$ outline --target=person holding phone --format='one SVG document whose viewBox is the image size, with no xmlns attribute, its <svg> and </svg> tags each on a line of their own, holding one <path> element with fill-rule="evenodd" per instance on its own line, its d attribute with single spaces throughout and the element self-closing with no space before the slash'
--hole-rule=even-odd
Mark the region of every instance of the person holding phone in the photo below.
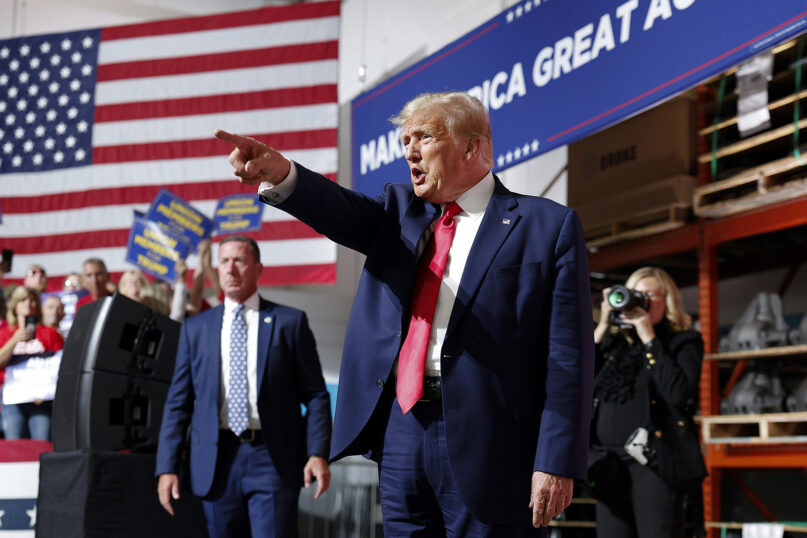
<svg viewBox="0 0 807 538">
<path fill-rule="evenodd" d="M 8 327 L 0 329 L 0 368 L 5 369 L 10 362 L 29 360 L 34 357 L 42 357 L 60 350 L 64 347 L 64 340 L 56 329 L 42 325 L 40 297 L 36 289 L 20 286 L 10 295 L 6 316 Z M 51 440 L 51 429 L 52 400 L 35 399 L 30 402 L 8 404 L 4 387 L 2 423 L 6 439 L 17 439 L 26 438 Z"/>
</svg>

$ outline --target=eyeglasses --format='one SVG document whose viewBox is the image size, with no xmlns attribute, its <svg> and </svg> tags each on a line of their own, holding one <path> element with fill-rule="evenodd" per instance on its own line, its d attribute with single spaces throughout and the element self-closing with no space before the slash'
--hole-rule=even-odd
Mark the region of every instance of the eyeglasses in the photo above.
<svg viewBox="0 0 807 538">
<path fill-rule="evenodd" d="M 46 272 L 40 269 L 30 269 L 26 272 L 28 276 L 35 276 L 40 274 L 44 276 Z"/>
<path fill-rule="evenodd" d="M 80 286 L 80 284 L 78 280 L 74 280 L 66 279 L 64 282 L 64 286 L 67 287 L 76 287 L 76 288 Z"/>
</svg>

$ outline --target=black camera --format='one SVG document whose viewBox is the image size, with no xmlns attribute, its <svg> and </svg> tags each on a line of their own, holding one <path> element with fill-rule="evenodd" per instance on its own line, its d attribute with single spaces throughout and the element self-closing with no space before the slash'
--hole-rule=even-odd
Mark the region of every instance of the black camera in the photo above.
<svg viewBox="0 0 807 538">
<path fill-rule="evenodd" d="M 624 323 L 619 317 L 622 312 L 628 310 L 638 307 L 643 309 L 649 312 L 651 303 L 649 297 L 645 294 L 622 285 L 614 285 L 607 294 L 607 300 L 612 309 L 610 316 L 610 320 L 612 324 L 622 327 L 632 327 L 632 325 Z"/>
</svg>

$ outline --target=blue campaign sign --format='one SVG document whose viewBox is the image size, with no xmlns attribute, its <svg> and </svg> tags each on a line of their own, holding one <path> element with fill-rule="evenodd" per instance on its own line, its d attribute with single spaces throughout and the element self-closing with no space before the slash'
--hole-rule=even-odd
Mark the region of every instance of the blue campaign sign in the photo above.
<svg viewBox="0 0 807 538">
<path fill-rule="evenodd" d="M 260 230 L 263 209 L 265 204 L 261 203 L 256 195 L 250 194 L 237 194 L 220 199 L 214 213 L 214 221 L 216 225 L 216 234 L 221 235 L 232 234 Z"/>
<path fill-rule="evenodd" d="M 194 247 L 203 239 L 210 237 L 215 225 L 213 221 L 194 208 L 186 201 L 166 189 L 161 189 L 153 201 L 146 214 L 146 219 L 159 224 L 164 230 L 181 236 Z"/>
<path fill-rule="evenodd" d="M 128 241 L 126 261 L 136 265 L 145 272 L 159 279 L 173 284 L 176 280 L 175 264 L 180 259 L 185 259 L 194 247 L 181 235 L 172 233 L 157 223 L 143 218 L 135 217 Z"/>
<path fill-rule="evenodd" d="M 354 189 L 376 195 L 387 181 L 405 181 L 409 176 L 397 128 L 388 122 L 408 100 L 423 92 L 459 90 L 478 97 L 489 110 L 493 135 L 495 168 L 497 172 L 556 147 L 568 144 L 693 86 L 758 53 L 807 30 L 807 3 L 800 0 L 577 0 L 524 0 L 417 64 L 352 100 L 352 157 Z"/>
</svg>

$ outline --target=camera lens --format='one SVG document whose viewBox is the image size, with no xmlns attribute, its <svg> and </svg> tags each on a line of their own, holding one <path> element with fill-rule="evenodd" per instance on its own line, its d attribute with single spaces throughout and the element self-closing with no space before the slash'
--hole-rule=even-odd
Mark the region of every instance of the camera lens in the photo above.
<svg viewBox="0 0 807 538">
<path fill-rule="evenodd" d="M 620 290 L 616 290 L 611 292 L 608 296 L 608 300 L 609 304 L 613 307 L 618 307 L 623 304 L 627 298 L 624 293 Z"/>
</svg>

